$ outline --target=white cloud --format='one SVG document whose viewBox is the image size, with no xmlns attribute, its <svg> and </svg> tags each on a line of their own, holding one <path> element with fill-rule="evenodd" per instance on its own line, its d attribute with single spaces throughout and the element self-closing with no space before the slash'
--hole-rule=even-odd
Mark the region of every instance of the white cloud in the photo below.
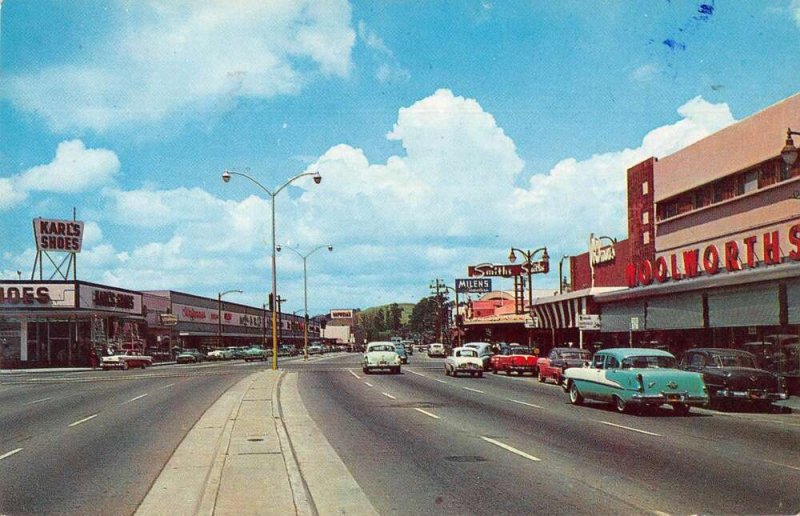
<svg viewBox="0 0 800 516">
<path fill-rule="evenodd" d="M 77 128 L 88 128 L 101 131 L 135 122 L 156 121 L 170 115 L 193 109 L 215 109 L 240 97 L 268 97 L 297 93 L 315 74 L 348 76 L 351 66 L 351 49 L 356 38 L 350 25 L 351 11 L 346 0 L 316 0 L 278 1 L 242 0 L 235 2 L 193 2 L 186 1 L 146 2 L 134 6 L 112 40 L 93 50 L 94 59 L 86 63 L 65 63 L 9 78 L 5 83 L 5 95 L 17 108 L 43 116 L 53 130 L 62 131 Z"/>
<path fill-rule="evenodd" d="M 375 75 L 376 79 L 381 83 L 399 83 L 408 81 L 410 78 L 410 72 L 399 64 L 393 52 L 377 34 L 367 26 L 362 19 L 358 24 L 358 34 L 359 38 L 367 47 L 373 51 L 373 57 L 378 63 Z"/>
<path fill-rule="evenodd" d="M 24 191 L 41 191 L 63 193 L 78 193 L 108 183 L 119 170 L 120 166 L 119 160 L 114 152 L 104 149 L 87 149 L 81 140 L 72 140 L 59 143 L 53 161 L 47 164 L 34 167 L 20 174 L 16 179 L 17 186 Z"/>
<path fill-rule="evenodd" d="M 795 22 L 799 27 L 800 25 L 800 0 L 792 0 L 790 5 L 790 9 L 793 14 L 795 21 Z"/>
</svg>

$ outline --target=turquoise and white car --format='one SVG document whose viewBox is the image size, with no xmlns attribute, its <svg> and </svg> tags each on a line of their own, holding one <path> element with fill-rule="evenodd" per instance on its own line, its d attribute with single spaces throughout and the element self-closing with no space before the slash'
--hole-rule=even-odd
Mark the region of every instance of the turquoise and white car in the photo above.
<svg viewBox="0 0 800 516">
<path fill-rule="evenodd" d="M 642 348 L 618 348 L 599 351 L 595 354 L 591 362 L 580 368 L 569 368 L 564 373 L 564 388 L 569 394 L 570 403 L 577 405 L 582 404 L 585 399 L 613 403 L 619 412 L 637 411 L 648 406 L 654 407 L 669 404 L 678 415 L 688 415 L 691 406 L 702 406 L 708 404 L 709 396 L 702 374 L 677 369 L 677 361 L 671 353 L 662 350 Z"/>
</svg>

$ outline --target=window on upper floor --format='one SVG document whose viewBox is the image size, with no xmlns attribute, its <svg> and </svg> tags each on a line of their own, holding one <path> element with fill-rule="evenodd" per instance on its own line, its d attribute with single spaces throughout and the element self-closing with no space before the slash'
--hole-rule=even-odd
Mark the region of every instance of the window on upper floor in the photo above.
<svg viewBox="0 0 800 516">
<path fill-rule="evenodd" d="M 642 234 L 642 240 L 644 244 L 649 244 L 650 242 L 650 232 L 648 231 L 644 231 Z"/>
<path fill-rule="evenodd" d="M 649 183 L 648 181 L 644 181 L 642 184 L 642 195 L 648 195 L 649 191 Z"/>
<path fill-rule="evenodd" d="M 644 210 L 642 213 L 642 223 L 644 224 L 648 224 L 649 222 L 649 210 Z"/>
</svg>

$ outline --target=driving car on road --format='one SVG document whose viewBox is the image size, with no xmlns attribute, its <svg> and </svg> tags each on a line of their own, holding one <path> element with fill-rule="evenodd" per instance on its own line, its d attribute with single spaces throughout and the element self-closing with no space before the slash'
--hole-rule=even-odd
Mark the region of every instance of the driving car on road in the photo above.
<svg viewBox="0 0 800 516">
<path fill-rule="evenodd" d="M 474 348 L 460 347 L 455 347 L 445 361 L 444 366 L 446 375 L 455 377 L 461 374 L 468 374 L 474 377 L 483 377 L 483 362 Z"/>
<path fill-rule="evenodd" d="M 427 352 L 429 357 L 444 357 L 446 354 L 444 345 L 441 343 L 436 342 L 429 344 Z"/>
<path fill-rule="evenodd" d="M 247 362 L 259 360 L 259 361 L 263 361 L 267 360 L 267 350 L 262 347 L 257 346 L 253 346 L 244 352 L 244 360 Z"/>
<path fill-rule="evenodd" d="M 143 369 L 152 365 L 152 357 L 145 355 L 143 355 L 137 351 L 125 350 L 113 355 L 101 357 L 101 366 L 103 370 L 114 369 L 114 368 L 126 370 L 132 367 L 140 367 Z"/>
<path fill-rule="evenodd" d="M 398 342 L 394 342 L 396 352 L 400 358 L 402 364 L 408 364 L 408 351 L 402 343 Z"/>
<path fill-rule="evenodd" d="M 464 344 L 463 343 L 463 347 L 475 349 L 478 355 L 482 362 L 482 368 L 487 371 L 491 369 L 491 356 L 493 355 L 492 346 L 489 342 L 468 342 Z"/>
<path fill-rule="evenodd" d="M 176 361 L 178 364 L 187 363 L 197 363 L 202 362 L 206 360 L 206 355 L 200 352 L 196 349 L 186 349 L 178 354 L 176 357 Z"/>
<path fill-rule="evenodd" d="M 691 406 L 702 406 L 708 404 L 709 398 L 702 374 L 678 369 L 676 359 L 671 353 L 661 350 L 645 348 L 616 348 L 599 351 L 595 354 L 591 364 L 586 367 L 567 369 L 564 374 L 564 387 L 572 404 L 579 405 L 586 399 L 613 403 L 618 412 L 636 411 L 649 406 L 654 407 L 669 404 L 677 415 L 688 415 Z"/>
<path fill-rule="evenodd" d="M 762 410 L 770 410 L 773 401 L 788 399 L 785 381 L 781 376 L 758 367 L 756 356 L 746 351 L 721 348 L 693 348 L 686 352 L 681 361 L 681 367 L 686 370 L 701 373 L 707 386 L 711 404 L 727 408 L 737 405 L 753 405 Z"/>
<path fill-rule="evenodd" d="M 512 344 L 501 349 L 500 353 L 495 354 L 490 356 L 490 368 L 494 374 L 503 371 L 509 376 L 512 372 L 522 375 L 527 372 L 536 375 L 537 369 L 538 356 L 534 355 L 531 349 L 520 345 Z"/>
<path fill-rule="evenodd" d="M 385 341 L 369 342 L 362 360 L 362 370 L 366 375 L 376 370 L 388 370 L 394 374 L 399 374 L 401 370 L 401 358 L 396 349 L 396 343 Z"/>
<path fill-rule="evenodd" d="M 584 363 L 590 361 L 592 356 L 590 350 L 570 347 L 556 347 L 551 350 L 547 357 L 540 358 L 537 363 L 538 371 L 538 380 L 543 383 L 550 379 L 554 380 L 556 384 L 562 384 L 564 371 L 572 367 L 582 367 Z"/>
</svg>

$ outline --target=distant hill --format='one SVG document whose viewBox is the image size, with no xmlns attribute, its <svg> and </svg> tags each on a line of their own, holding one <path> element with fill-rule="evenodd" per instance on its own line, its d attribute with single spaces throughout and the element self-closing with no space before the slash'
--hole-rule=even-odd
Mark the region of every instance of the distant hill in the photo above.
<svg viewBox="0 0 800 516">
<path fill-rule="evenodd" d="M 410 317 L 415 304 L 411 303 L 396 303 L 401 308 L 402 312 L 401 319 L 401 324 L 406 324 Z M 363 316 L 372 316 L 381 308 L 386 314 L 391 304 L 385 305 L 367 308 L 361 311 Z"/>
</svg>

